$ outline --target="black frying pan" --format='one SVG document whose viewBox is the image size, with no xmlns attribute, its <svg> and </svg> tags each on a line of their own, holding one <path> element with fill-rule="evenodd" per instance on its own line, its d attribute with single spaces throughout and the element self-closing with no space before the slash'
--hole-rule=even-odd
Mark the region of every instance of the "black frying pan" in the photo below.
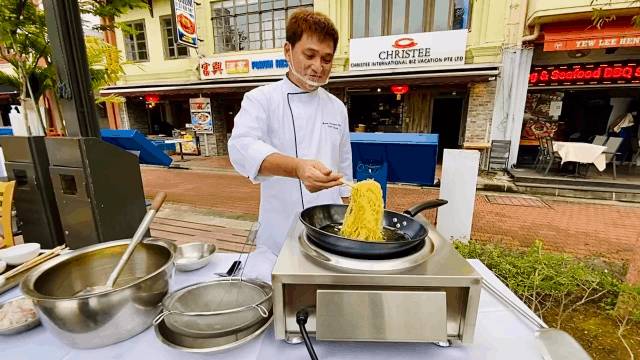
<svg viewBox="0 0 640 360">
<path fill-rule="evenodd" d="M 412 252 L 417 248 L 424 246 L 424 241 L 428 233 L 427 228 L 413 217 L 425 210 L 439 207 L 447 203 L 447 200 L 435 199 L 418 204 L 400 213 L 388 210 L 384 210 L 384 242 L 373 242 L 347 238 L 338 235 L 339 228 L 342 224 L 348 205 L 336 204 L 318 205 L 304 209 L 299 216 L 305 227 L 308 240 L 317 247 L 335 254 L 354 258 L 369 259 L 386 259 L 398 257 Z"/>
</svg>

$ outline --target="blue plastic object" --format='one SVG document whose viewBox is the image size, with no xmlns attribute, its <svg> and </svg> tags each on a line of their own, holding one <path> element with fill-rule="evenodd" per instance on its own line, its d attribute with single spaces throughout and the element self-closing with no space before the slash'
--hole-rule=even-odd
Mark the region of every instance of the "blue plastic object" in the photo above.
<svg viewBox="0 0 640 360">
<path fill-rule="evenodd" d="M 172 163 L 172 159 L 142 134 L 136 130 L 123 130 L 101 129 L 101 134 L 102 140 L 126 150 L 139 151 L 139 162 L 145 164 L 168 166 Z"/>
<path fill-rule="evenodd" d="M 11 127 L 0 127 L 0 136 L 9 136 L 13 135 L 13 131 Z"/>
<path fill-rule="evenodd" d="M 167 143 L 163 140 L 154 140 L 150 139 L 151 142 L 157 147 L 161 150 L 164 151 L 176 152 L 176 144 L 172 143 Z"/>
<path fill-rule="evenodd" d="M 386 162 L 382 162 L 366 163 L 359 162 L 356 166 L 355 177 L 357 181 L 372 179 L 378 182 L 381 186 L 383 194 L 383 200 L 386 206 L 387 183 L 388 171 L 388 167 Z"/>
<path fill-rule="evenodd" d="M 351 133 L 352 159 L 354 174 L 357 174 L 357 164 L 380 164 L 386 162 L 388 169 L 387 181 L 425 185 L 433 185 L 435 181 L 435 175 L 438 147 L 438 134 L 397 133 Z"/>
</svg>

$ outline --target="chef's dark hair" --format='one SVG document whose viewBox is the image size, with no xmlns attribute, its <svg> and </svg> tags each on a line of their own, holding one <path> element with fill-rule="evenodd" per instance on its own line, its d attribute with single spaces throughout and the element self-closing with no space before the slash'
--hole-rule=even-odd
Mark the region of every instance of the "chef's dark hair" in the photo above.
<svg viewBox="0 0 640 360">
<path fill-rule="evenodd" d="M 337 47 L 339 36 L 337 29 L 329 17 L 321 13 L 312 11 L 307 9 L 301 9 L 294 12 L 288 19 L 286 27 L 286 40 L 294 47 L 297 42 L 302 38 L 305 33 L 308 35 L 317 37 L 320 41 L 329 40 L 333 42 L 333 48 L 334 54 Z"/>
</svg>

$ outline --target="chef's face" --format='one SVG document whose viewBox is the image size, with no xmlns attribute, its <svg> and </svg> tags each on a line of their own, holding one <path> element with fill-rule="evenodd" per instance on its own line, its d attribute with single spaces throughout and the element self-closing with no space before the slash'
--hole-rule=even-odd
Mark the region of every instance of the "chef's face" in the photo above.
<svg viewBox="0 0 640 360">
<path fill-rule="evenodd" d="M 289 65 L 294 71 L 308 81 L 295 81 L 301 79 L 294 79 L 295 84 L 303 89 L 309 91 L 313 91 L 318 86 L 311 86 L 314 83 L 323 85 L 327 80 L 331 71 L 334 54 L 333 42 L 330 40 L 320 40 L 315 36 L 311 36 L 307 34 L 303 34 L 302 38 L 293 47 L 288 43 L 285 44 L 285 55 L 289 61 Z"/>
</svg>

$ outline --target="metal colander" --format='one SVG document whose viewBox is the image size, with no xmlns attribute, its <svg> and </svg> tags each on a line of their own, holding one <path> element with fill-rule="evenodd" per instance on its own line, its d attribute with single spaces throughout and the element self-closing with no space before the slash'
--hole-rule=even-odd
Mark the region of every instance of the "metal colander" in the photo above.
<svg viewBox="0 0 640 360">
<path fill-rule="evenodd" d="M 169 329 L 182 335 L 199 338 L 206 338 L 224 336 L 243 330 L 270 316 L 272 305 L 272 286 L 257 279 L 221 278 L 207 282 L 194 284 L 180 289 L 166 297 L 163 301 L 164 311 L 154 321 L 154 325 L 163 320 Z"/>
</svg>

